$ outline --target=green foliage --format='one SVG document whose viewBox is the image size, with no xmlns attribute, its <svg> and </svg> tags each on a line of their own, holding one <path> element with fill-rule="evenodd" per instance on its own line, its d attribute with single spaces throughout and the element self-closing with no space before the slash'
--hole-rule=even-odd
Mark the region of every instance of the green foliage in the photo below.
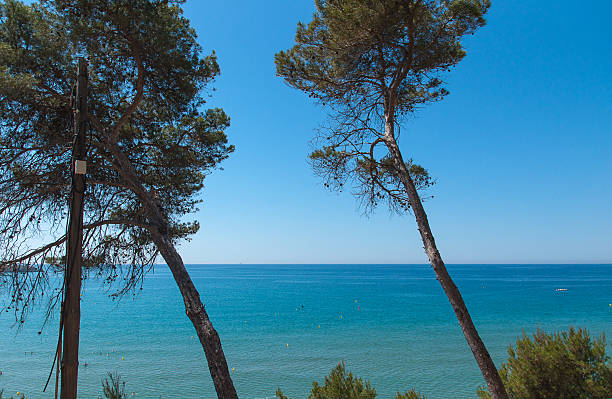
<svg viewBox="0 0 612 399">
<path fill-rule="evenodd" d="M 83 256 L 91 271 L 103 273 L 111 280 L 124 276 L 127 285 L 133 287 L 155 261 L 158 251 L 152 240 L 151 229 L 162 231 L 173 242 L 187 238 L 199 229 L 197 221 L 186 221 L 185 216 L 196 210 L 204 180 L 233 150 L 224 133 L 231 120 L 220 108 L 204 109 L 206 89 L 220 72 L 215 53 L 203 55 L 194 30 L 182 14 L 181 1 L 141 0 L 41 0 L 28 5 L 16 0 L 0 0 L 0 273 L 15 264 L 36 264 L 47 269 L 46 259 L 61 260 L 66 222 L 66 205 L 69 192 L 72 136 L 71 115 L 71 96 L 76 75 L 76 58 L 85 57 L 89 71 L 89 117 L 86 202 L 84 221 L 86 241 Z M 28 292 L 25 298 L 36 297 L 34 286 L 45 279 L 20 280 L 19 276 L 6 280 Z M 38 250 L 22 245 L 27 238 L 41 235 L 53 238 Z M 151 198 L 163 221 L 153 221 L 143 205 L 143 198 Z M 119 162 L 123 156 L 131 164 L 129 168 Z"/>
<path fill-rule="evenodd" d="M 572 327 L 566 332 L 548 334 L 539 330 L 531 337 L 525 335 L 517 340 L 515 347 L 510 346 L 508 350 L 508 362 L 503 364 L 500 370 L 500 375 L 509 395 L 510 399 L 607 399 L 612 397 L 612 366 L 606 353 L 606 345 L 605 334 L 593 340 L 586 329 Z M 477 392 L 478 398 L 485 399 L 492 397 L 484 387 L 480 387 Z"/>
<path fill-rule="evenodd" d="M 384 0 L 375 2 L 367 0 L 316 0 L 317 10 L 309 24 L 298 23 L 295 46 L 288 50 L 279 52 L 275 57 L 278 75 L 283 77 L 291 86 L 306 92 L 311 96 L 328 103 L 342 104 L 366 99 L 373 92 L 398 84 L 399 112 L 409 112 L 415 105 L 437 100 L 447 93 L 441 88 L 442 82 L 435 74 L 457 64 L 465 55 L 460 40 L 462 36 L 472 33 L 485 23 L 484 16 L 490 5 L 489 0 L 420 1 Z M 374 97 L 366 102 L 381 100 Z"/>
<path fill-rule="evenodd" d="M 423 395 L 419 393 L 414 390 L 410 390 L 402 394 L 403 393 L 397 393 L 395 399 L 425 399 L 427 398 Z"/>
<path fill-rule="evenodd" d="M 349 371 L 348 375 L 343 361 L 331 371 L 330 375 L 325 377 L 325 382 L 321 386 L 317 381 L 313 382 L 313 387 L 307 399 L 374 399 L 376 396 L 376 390 L 370 385 L 369 380 L 364 382 L 361 378 L 355 377 Z M 398 393 L 395 399 L 425 399 L 425 397 L 420 395 L 416 391 L 412 390 L 402 394 Z M 276 395 L 279 399 L 289 399 L 278 387 Z"/>
<path fill-rule="evenodd" d="M 103 392 L 104 396 L 108 399 L 127 399 L 128 396 L 125 392 L 125 387 L 126 383 L 121 381 L 121 377 L 117 374 L 109 373 L 108 377 L 102 381 Z"/>
<path fill-rule="evenodd" d="M 294 46 L 275 55 L 276 71 L 290 86 L 302 91 L 331 110 L 329 123 L 323 126 L 313 143 L 315 148 L 310 157 L 315 172 L 323 177 L 325 186 L 341 190 L 348 181 L 354 184 L 353 193 L 361 199 L 367 211 L 376 207 L 382 200 L 386 200 L 392 210 L 403 212 L 409 209 L 407 194 L 398 176 L 400 169 L 408 169 L 417 189 L 424 190 L 433 183 L 426 170 L 410 161 L 409 165 L 391 153 L 390 147 L 395 146 L 399 135 L 402 118 L 429 103 L 441 100 L 448 94 L 441 77 L 466 55 L 460 40 L 467 34 L 471 34 L 485 23 L 484 16 L 490 5 L 489 0 L 435 0 L 431 1 L 409 0 L 315 0 L 317 9 L 310 23 L 298 23 Z"/>
</svg>

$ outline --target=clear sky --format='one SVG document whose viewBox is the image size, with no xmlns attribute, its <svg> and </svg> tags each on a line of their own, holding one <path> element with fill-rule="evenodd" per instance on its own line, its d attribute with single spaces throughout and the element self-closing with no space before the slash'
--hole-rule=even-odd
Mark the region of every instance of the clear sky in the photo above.
<svg viewBox="0 0 612 399">
<path fill-rule="evenodd" d="M 426 167 L 438 181 L 425 205 L 441 254 L 447 263 L 612 263 L 612 23 L 612 1 L 596 0 L 581 2 L 565 0 L 493 0 L 487 25 L 466 41 L 467 56 L 446 78 L 451 96 L 418 112 L 402 129 L 402 153 Z M 179 249 L 187 263 L 427 263 L 412 215 L 390 216 L 385 207 L 366 218 L 349 192 L 339 194 L 326 191 L 307 163 L 310 138 L 325 116 L 325 110 L 275 76 L 274 53 L 292 46 L 297 21 L 309 22 L 314 8 L 313 0 L 229 1 L 189 0 L 184 7 L 206 52 L 216 50 L 222 70 L 209 106 L 222 106 L 233 120 L 227 134 L 237 151 L 207 179 L 200 210 L 195 216 L 203 226 L 191 242 L 182 244 Z"/>
</svg>

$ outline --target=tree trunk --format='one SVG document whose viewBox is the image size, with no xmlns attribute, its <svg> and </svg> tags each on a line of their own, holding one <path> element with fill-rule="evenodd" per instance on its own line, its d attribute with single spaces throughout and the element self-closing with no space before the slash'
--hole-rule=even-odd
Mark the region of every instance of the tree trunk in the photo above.
<svg viewBox="0 0 612 399">
<path fill-rule="evenodd" d="M 168 221 L 161 211 L 152 195 L 144 188 L 131 162 L 112 138 L 107 135 L 107 148 L 111 153 L 120 167 L 120 173 L 132 186 L 132 190 L 140 199 L 148 217 L 153 240 L 171 271 L 184 301 L 186 313 L 196 330 L 199 339 L 204 350 L 213 382 L 219 399 L 238 399 L 237 393 L 233 384 L 219 337 L 210 320 L 198 292 L 185 267 L 183 262 L 167 232 L 168 228 Z"/>
<path fill-rule="evenodd" d="M 385 142 L 393 160 L 401 181 L 409 198 L 410 205 L 413 211 L 424 246 L 427 255 L 439 282 L 450 302 L 472 352 L 482 373 L 493 399 L 508 399 L 507 393 L 497 370 L 491 358 L 474 325 L 467 308 L 458 289 L 448 273 L 444 263 L 436 246 L 434 238 L 429 225 L 428 219 L 417 191 L 395 140 L 391 135 L 387 135 Z"/>
<path fill-rule="evenodd" d="M 180 256 L 169 238 L 158 232 L 154 232 L 153 239 L 170 269 L 183 297 L 186 313 L 196 330 L 200 341 L 204 350 L 211 376 L 219 399 L 237 399 L 238 397 L 230 375 L 228 367 L 219 336 L 213 326 L 197 291 L 186 269 Z"/>
</svg>

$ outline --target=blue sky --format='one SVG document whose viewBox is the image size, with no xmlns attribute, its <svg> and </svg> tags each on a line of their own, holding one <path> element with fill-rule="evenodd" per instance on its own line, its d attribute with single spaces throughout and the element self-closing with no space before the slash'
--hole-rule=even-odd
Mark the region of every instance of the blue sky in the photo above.
<svg viewBox="0 0 612 399">
<path fill-rule="evenodd" d="M 607 18 L 612 12 L 612 2 L 597 0 L 580 3 L 565 0 L 517 1 L 494 0 L 488 16 L 488 25 L 466 40 L 467 57 L 446 77 L 451 96 L 420 111 L 403 125 L 401 146 L 405 157 L 423 164 L 438 181 L 425 205 L 443 258 L 448 263 L 611 263 L 612 257 L 612 27 Z M 427 263 L 412 215 L 392 216 L 384 207 L 366 218 L 349 192 L 333 194 L 325 190 L 306 162 L 311 138 L 327 112 L 275 76 L 274 53 L 292 46 L 297 21 L 309 22 L 314 8 L 313 0 L 219 2 L 188 0 L 184 8 L 206 52 L 216 50 L 222 73 L 214 85 L 217 89 L 208 105 L 223 107 L 233 120 L 227 134 L 237 151 L 207 179 L 200 211 L 193 216 L 201 222 L 201 231 L 179 249 L 186 263 Z"/>
</svg>

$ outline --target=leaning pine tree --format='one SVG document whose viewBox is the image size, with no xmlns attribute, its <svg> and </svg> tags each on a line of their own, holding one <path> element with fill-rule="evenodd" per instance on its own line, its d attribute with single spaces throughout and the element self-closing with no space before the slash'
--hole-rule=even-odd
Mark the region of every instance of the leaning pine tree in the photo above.
<svg viewBox="0 0 612 399">
<path fill-rule="evenodd" d="M 491 4 L 488 0 L 316 0 L 316 11 L 309 25 L 298 24 L 295 46 L 275 56 L 277 72 L 291 86 L 303 91 L 331 109 L 330 123 L 323 127 L 314 142 L 317 147 L 310 157 L 316 172 L 323 176 L 326 186 L 341 189 L 349 179 L 355 184 L 355 191 L 369 210 L 385 199 L 392 209 L 400 212 L 411 210 L 415 217 L 427 256 L 440 283 L 450 302 L 491 393 L 495 399 L 506 399 L 507 395 L 495 366 L 473 323 L 459 291 L 450 276 L 436 246 L 418 190 L 430 186 L 432 182 L 426 170 L 403 157 L 398 142 L 401 120 L 420 106 L 440 100 L 447 94 L 440 76 L 466 56 L 460 40 L 485 24 L 484 16 Z"/>
<path fill-rule="evenodd" d="M 57 299 L 56 278 L 51 278 L 65 251 L 66 206 L 70 190 L 72 131 L 70 124 L 71 102 L 77 57 L 86 57 L 89 68 L 87 191 L 84 212 L 84 275 L 101 274 L 112 280 L 124 278 L 118 294 L 137 287 L 160 254 L 168 265 L 184 300 L 186 313 L 195 328 L 206 356 L 213 382 L 219 398 L 237 398 L 218 335 L 176 248 L 177 243 L 195 233 L 199 227 L 198 222 L 185 222 L 184 217 L 195 210 L 205 176 L 233 151 L 224 132 L 230 121 L 222 109 L 203 110 L 205 89 L 220 71 L 214 54 L 202 57 L 194 30 L 183 16 L 179 0 L 43 0 L 27 5 L 15 0 L 3 0 L 0 6 L 0 282 L 10 288 L 9 307 L 21 321 L 33 302 L 44 296 Z"/>
</svg>

